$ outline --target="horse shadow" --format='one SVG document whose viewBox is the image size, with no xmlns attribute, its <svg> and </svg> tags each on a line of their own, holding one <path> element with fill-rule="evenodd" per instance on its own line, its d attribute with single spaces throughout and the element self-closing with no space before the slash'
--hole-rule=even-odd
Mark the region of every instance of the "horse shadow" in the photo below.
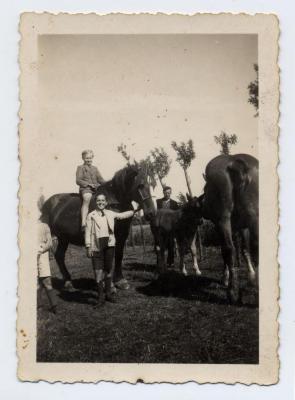
<svg viewBox="0 0 295 400">
<path fill-rule="evenodd" d="M 157 268 L 155 265 L 156 264 L 151 264 L 140 262 L 126 262 L 125 265 L 128 270 L 128 271 L 145 272 L 155 273 Z"/>
<path fill-rule="evenodd" d="M 57 278 L 53 278 L 52 283 L 53 287 L 58 291 L 58 296 L 63 300 L 69 302 L 73 302 L 92 305 L 96 303 L 96 294 L 92 292 L 94 292 L 96 288 L 95 280 L 89 278 L 85 278 L 73 279 L 72 282 L 74 290 L 70 291 L 69 290 L 65 290 L 63 284 L 63 280 Z"/>
<path fill-rule="evenodd" d="M 168 271 L 159 275 L 158 278 L 152 281 L 147 286 L 135 288 L 140 293 L 152 297 L 156 296 L 163 297 L 176 297 L 185 300 L 202 302 L 207 303 L 213 303 L 219 305 L 229 305 L 225 286 L 221 284 L 220 280 L 211 277 L 190 275 L 186 276 L 176 271 Z M 252 308 L 256 308 L 258 305 L 248 301 L 242 302 L 241 300 L 235 305 L 238 307 L 240 306 Z M 241 288 L 241 292 L 244 292 L 245 288 Z"/>
</svg>

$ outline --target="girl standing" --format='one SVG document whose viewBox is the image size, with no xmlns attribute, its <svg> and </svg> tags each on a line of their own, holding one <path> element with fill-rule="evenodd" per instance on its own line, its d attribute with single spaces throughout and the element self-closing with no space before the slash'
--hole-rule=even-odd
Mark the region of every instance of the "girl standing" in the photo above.
<svg viewBox="0 0 295 400">
<path fill-rule="evenodd" d="M 45 289 L 50 305 L 50 310 L 54 313 L 56 313 L 57 302 L 56 295 L 52 286 L 51 273 L 49 259 L 49 251 L 52 246 L 52 239 L 50 229 L 48 225 L 38 220 L 38 239 L 37 262 L 39 283 L 41 287 Z"/>
</svg>

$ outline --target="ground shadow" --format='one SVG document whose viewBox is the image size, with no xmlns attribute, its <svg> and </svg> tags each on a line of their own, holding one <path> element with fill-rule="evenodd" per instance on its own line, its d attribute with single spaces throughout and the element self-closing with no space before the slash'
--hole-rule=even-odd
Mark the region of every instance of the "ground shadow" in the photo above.
<svg viewBox="0 0 295 400">
<path fill-rule="evenodd" d="M 95 290 L 95 280 L 90 278 L 78 278 L 80 279 L 75 279 L 71 280 L 73 286 L 75 290 Z M 52 279 L 52 284 L 55 289 L 59 291 L 63 291 L 64 289 L 64 280 L 54 277 Z"/>
<path fill-rule="evenodd" d="M 77 290 L 77 291 L 72 292 L 62 291 L 59 293 L 59 297 L 65 301 L 86 304 L 95 305 L 97 301 L 97 298 L 95 294 L 89 292 Z"/>
<path fill-rule="evenodd" d="M 147 272 L 155 273 L 157 269 L 157 267 L 155 264 L 151 264 L 140 262 L 126 262 L 125 265 L 128 269 L 128 271 Z"/>
<path fill-rule="evenodd" d="M 163 273 L 156 279 L 152 281 L 146 286 L 136 288 L 137 291 L 148 296 L 153 296 L 176 297 L 181 299 L 212 303 L 225 305 L 229 304 L 226 291 L 226 287 L 221 284 L 220 280 L 203 276 L 194 276 L 192 275 L 186 276 L 176 271 L 169 271 L 164 273 Z M 256 308 L 258 305 L 248 301 L 244 302 L 240 302 L 236 305 L 251 308 Z M 241 287 L 241 298 L 243 298 L 243 294 L 246 289 Z"/>
<path fill-rule="evenodd" d="M 64 290 L 64 281 L 60 279 L 56 278 L 52 278 L 52 283 L 54 288 L 59 292 L 58 296 L 65 301 L 69 302 L 73 302 L 87 304 L 95 304 L 96 294 L 92 292 L 95 291 L 96 287 L 94 279 L 86 278 L 72 279 L 72 283 L 74 290 Z"/>
</svg>

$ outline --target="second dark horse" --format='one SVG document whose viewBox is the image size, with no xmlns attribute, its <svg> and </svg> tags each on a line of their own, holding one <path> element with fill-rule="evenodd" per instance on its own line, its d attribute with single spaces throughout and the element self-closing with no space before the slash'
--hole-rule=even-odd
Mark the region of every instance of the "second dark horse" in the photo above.
<svg viewBox="0 0 295 400">
<path fill-rule="evenodd" d="M 212 221 L 215 225 L 220 235 L 221 245 L 221 249 L 225 265 L 229 272 L 228 297 L 231 302 L 236 303 L 239 298 L 239 282 L 237 261 L 235 256 L 236 254 L 235 238 L 238 234 L 242 239 L 242 245 L 247 253 L 247 247 L 249 247 L 249 255 L 257 268 L 258 264 L 259 250 L 258 246 L 259 240 L 259 165 L 257 159 L 247 154 L 238 154 L 234 155 L 220 155 L 209 162 L 206 168 L 205 175 L 206 184 L 204 190 L 204 195 L 198 198 L 201 205 L 201 216 Z M 250 280 L 254 281 L 255 277 L 255 271 L 248 264 Z"/>
<path fill-rule="evenodd" d="M 66 287 L 71 287 L 71 276 L 65 264 L 65 255 L 69 244 L 84 246 L 84 239 L 81 229 L 81 199 L 79 194 L 73 193 L 52 195 L 43 205 L 42 210 L 41 220 L 49 225 L 52 233 L 58 238 L 58 245 L 55 253 L 55 257 L 64 281 Z M 131 201 L 136 201 L 142 208 L 147 221 L 155 215 L 155 207 L 151 196 L 150 189 L 144 169 L 137 166 L 128 166 L 123 169 L 118 171 L 111 180 L 100 186 L 91 201 L 89 211 L 93 210 L 95 206 L 95 199 L 98 194 L 103 193 L 106 195 L 110 209 L 114 209 L 121 212 L 132 209 Z M 124 278 L 122 268 L 122 263 L 124 246 L 129 232 L 131 219 L 117 221 L 115 225 L 115 235 L 116 239 L 115 258 L 114 281 L 115 285 L 122 289 L 128 289 L 128 282 Z"/>
</svg>

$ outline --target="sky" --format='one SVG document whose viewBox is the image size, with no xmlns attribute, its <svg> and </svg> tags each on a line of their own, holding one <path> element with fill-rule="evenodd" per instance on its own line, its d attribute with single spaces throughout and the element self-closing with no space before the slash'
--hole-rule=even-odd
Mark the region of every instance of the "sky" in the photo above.
<svg viewBox="0 0 295 400">
<path fill-rule="evenodd" d="M 258 60 L 256 35 L 227 35 L 167 34 L 163 35 L 44 35 L 39 37 L 38 45 L 39 55 L 38 83 L 39 121 L 40 140 L 36 143 L 42 155 L 39 168 L 41 178 L 40 191 L 47 197 L 55 193 L 79 191 L 75 181 L 76 166 L 82 164 L 81 153 L 84 149 L 93 149 L 95 156 L 93 164 L 97 166 L 105 179 L 110 179 L 116 171 L 125 166 L 125 161 L 117 151 L 117 146 L 124 142 L 132 158 L 138 160 L 145 158 L 154 147 L 163 147 L 171 157 L 172 163 L 170 173 L 163 181 L 173 187 L 173 196 L 187 191 L 183 170 L 175 161 L 176 155 L 171 146 L 171 141 L 179 142 L 193 140 L 196 157 L 189 170 L 192 190 L 195 195 L 201 194 L 204 184 L 202 174 L 208 162 L 219 153 L 220 147 L 213 138 L 222 131 L 238 135 L 238 144 L 232 148 L 232 153 L 248 153 L 258 157 L 258 118 L 254 118 L 255 110 L 248 102 L 247 85 L 256 78 L 253 66 Z M 161 195 L 161 189 L 159 185 L 154 193 L 157 197 Z"/>
</svg>

